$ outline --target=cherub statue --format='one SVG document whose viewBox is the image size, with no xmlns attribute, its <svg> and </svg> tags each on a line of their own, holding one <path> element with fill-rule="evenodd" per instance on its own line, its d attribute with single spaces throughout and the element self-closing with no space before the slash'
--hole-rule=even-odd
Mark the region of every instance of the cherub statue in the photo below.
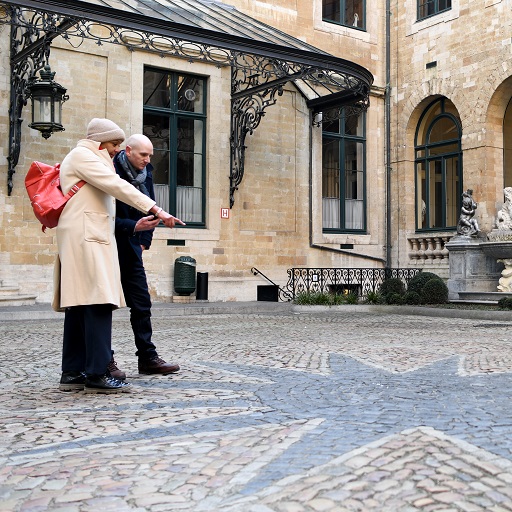
<svg viewBox="0 0 512 512">
<path fill-rule="evenodd" d="M 477 221 L 474 217 L 478 204 L 474 201 L 472 196 L 473 190 L 469 189 L 462 194 L 462 203 L 460 217 L 457 226 L 457 235 L 476 237 L 479 231 L 479 227 Z"/>
<path fill-rule="evenodd" d="M 512 187 L 506 187 L 504 190 L 505 201 L 503 205 L 501 210 L 497 214 L 497 226 L 498 230 L 512 230 Z"/>
</svg>

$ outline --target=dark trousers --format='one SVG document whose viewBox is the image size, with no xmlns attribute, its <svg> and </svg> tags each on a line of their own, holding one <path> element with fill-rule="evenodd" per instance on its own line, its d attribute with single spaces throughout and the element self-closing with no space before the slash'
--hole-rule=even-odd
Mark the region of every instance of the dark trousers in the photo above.
<svg viewBox="0 0 512 512">
<path fill-rule="evenodd" d="M 77 306 L 66 308 L 65 313 L 62 361 L 62 372 L 84 372 L 88 375 L 105 375 L 111 356 L 112 316 L 112 304 L 101 304 L 99 305 L 91 305 Z"/>
<path fill-rule="evenodd" d="M 136 354 L 140 359 L 149 359 L 158 355 L 155 345 L 151 342 L 152 336 L 151 311 L 152 305 L 145 270 L 142 261 L 135 254 L 131 257 L 127 257 L 121 258 L 120 265 L 122 287 L 127 305 L 130 309 L 130 320 L 134 336 L 135 344 L 137 349 Z"/>
</svg>

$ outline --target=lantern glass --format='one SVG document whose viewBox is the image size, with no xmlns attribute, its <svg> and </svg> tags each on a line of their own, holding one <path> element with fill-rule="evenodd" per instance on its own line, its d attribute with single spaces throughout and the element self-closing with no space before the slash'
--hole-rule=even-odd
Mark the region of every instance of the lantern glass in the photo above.
<svg viewBox="0 0 512 512">
<path fill-rule="evenodd" d="M 40 131 L 44 138 L 49 138 L 53 132 L 65 130 L 61 123 L 62 116 L 62 103 L 68 99 L 65 88 L 53 80 L 55 73 L 52 72 L 49 65 L 45 65 L 44 69 L 40 72 L 41 78 L 38 80 L 32 80 L 28 87 L 30 96 L 32 100 L 32 123 L 28 126 L 34 129 Z"/>
<path fill-rule="evenodd" d="M 33 97 L 33 123 L 49 123 L 53 122 L 51 112 L 51 98 L 46 96 L 39 97 Z"/>
<path fill-rule="evenodd" d="M 56 102 L 54 106 L 54 122 L 57 124 L 62 125 L 62 104 L 63 102 L 62 97 L 59 97 Z"/>
</svg>

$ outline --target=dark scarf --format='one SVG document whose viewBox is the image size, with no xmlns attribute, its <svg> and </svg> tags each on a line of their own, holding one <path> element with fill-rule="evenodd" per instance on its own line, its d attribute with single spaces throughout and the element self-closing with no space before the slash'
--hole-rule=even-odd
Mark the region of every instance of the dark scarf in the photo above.
<svg viewBox="0 0 512 512">
<path fill-rule="evenodd" d="M 144 194 L 149 197 L 149 193 L 145 185 L 145 183 L 147 176 L 147 171 L 146 167 L 140 171 L 139 171 L 132 166 L 127 157 L 125 150 L 122 150 L 117 156 L 118 161 L 124 174 L 125 179 Z"/>
</svg>

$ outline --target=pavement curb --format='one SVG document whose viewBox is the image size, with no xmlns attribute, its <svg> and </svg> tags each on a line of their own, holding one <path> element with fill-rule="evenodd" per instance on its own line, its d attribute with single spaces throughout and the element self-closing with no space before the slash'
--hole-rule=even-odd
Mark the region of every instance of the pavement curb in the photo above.
<svg viewBox="0 0 512 512">
<path fill-rule="evenodd" d="M 328 312 L 351 313 L 383 313 L 403 315 L 424 316 L 481 320 L 493 320 L 512 321 L 512 311 L 469 310 L 459 309 L 449 309 L 413 306 L 370 305 L 350 305 L 328 306 L 307 306 L 291 305 L 291 311 L 296 314 L 308 314 Z"/>
<path fill-rule="evenodd" d="M 501 311 L 458 309 L 449 309 L 413 306 L 367 305 L 311 306 L 302 306 L 293 304 L 289 302 L 268 302 L 264 301 L 242 302 L 212 302 L 203 301 L 187 304 L 165 303 L 153 303 L 152 317 L 154 317 L 224 314 L 244 314 L 277 313 L 312 314 L 327 313 L 352 314 L 363 313 L 384 313 L 391 314 L 481 320 L 512 321 L 512 311 Z M 0 308 L 0 321 L 19 321 L 64 319 L 63 314 L 53 311 L 50 304 L 37 304 L 29 306 L 9 306 Z M 114 311 L 113 319 L 129 318 L 129 308 L 122 308 Z"/>
<path fill-rule="evenodd" d="M 260 301 L 248 302 L 212 302 L 202 301 L 187 304 L 167 303 L 153 303 L 152 312 L 153 317 L 201 315 L 224 314 L 247 314 L 288 312 L 292 304 L 288 302 L 281 303 Z M 12 306 L 0 307 L 0 321 L 12 321 L 47 320 L 64 319 L 63 313 L 53 311 L 49 303 L 39 303 L 34 305 L 24 306 Z M 117 309 L 113 313 L 113 319 L 129 318 L 129 307 Z"/>
</svg>

